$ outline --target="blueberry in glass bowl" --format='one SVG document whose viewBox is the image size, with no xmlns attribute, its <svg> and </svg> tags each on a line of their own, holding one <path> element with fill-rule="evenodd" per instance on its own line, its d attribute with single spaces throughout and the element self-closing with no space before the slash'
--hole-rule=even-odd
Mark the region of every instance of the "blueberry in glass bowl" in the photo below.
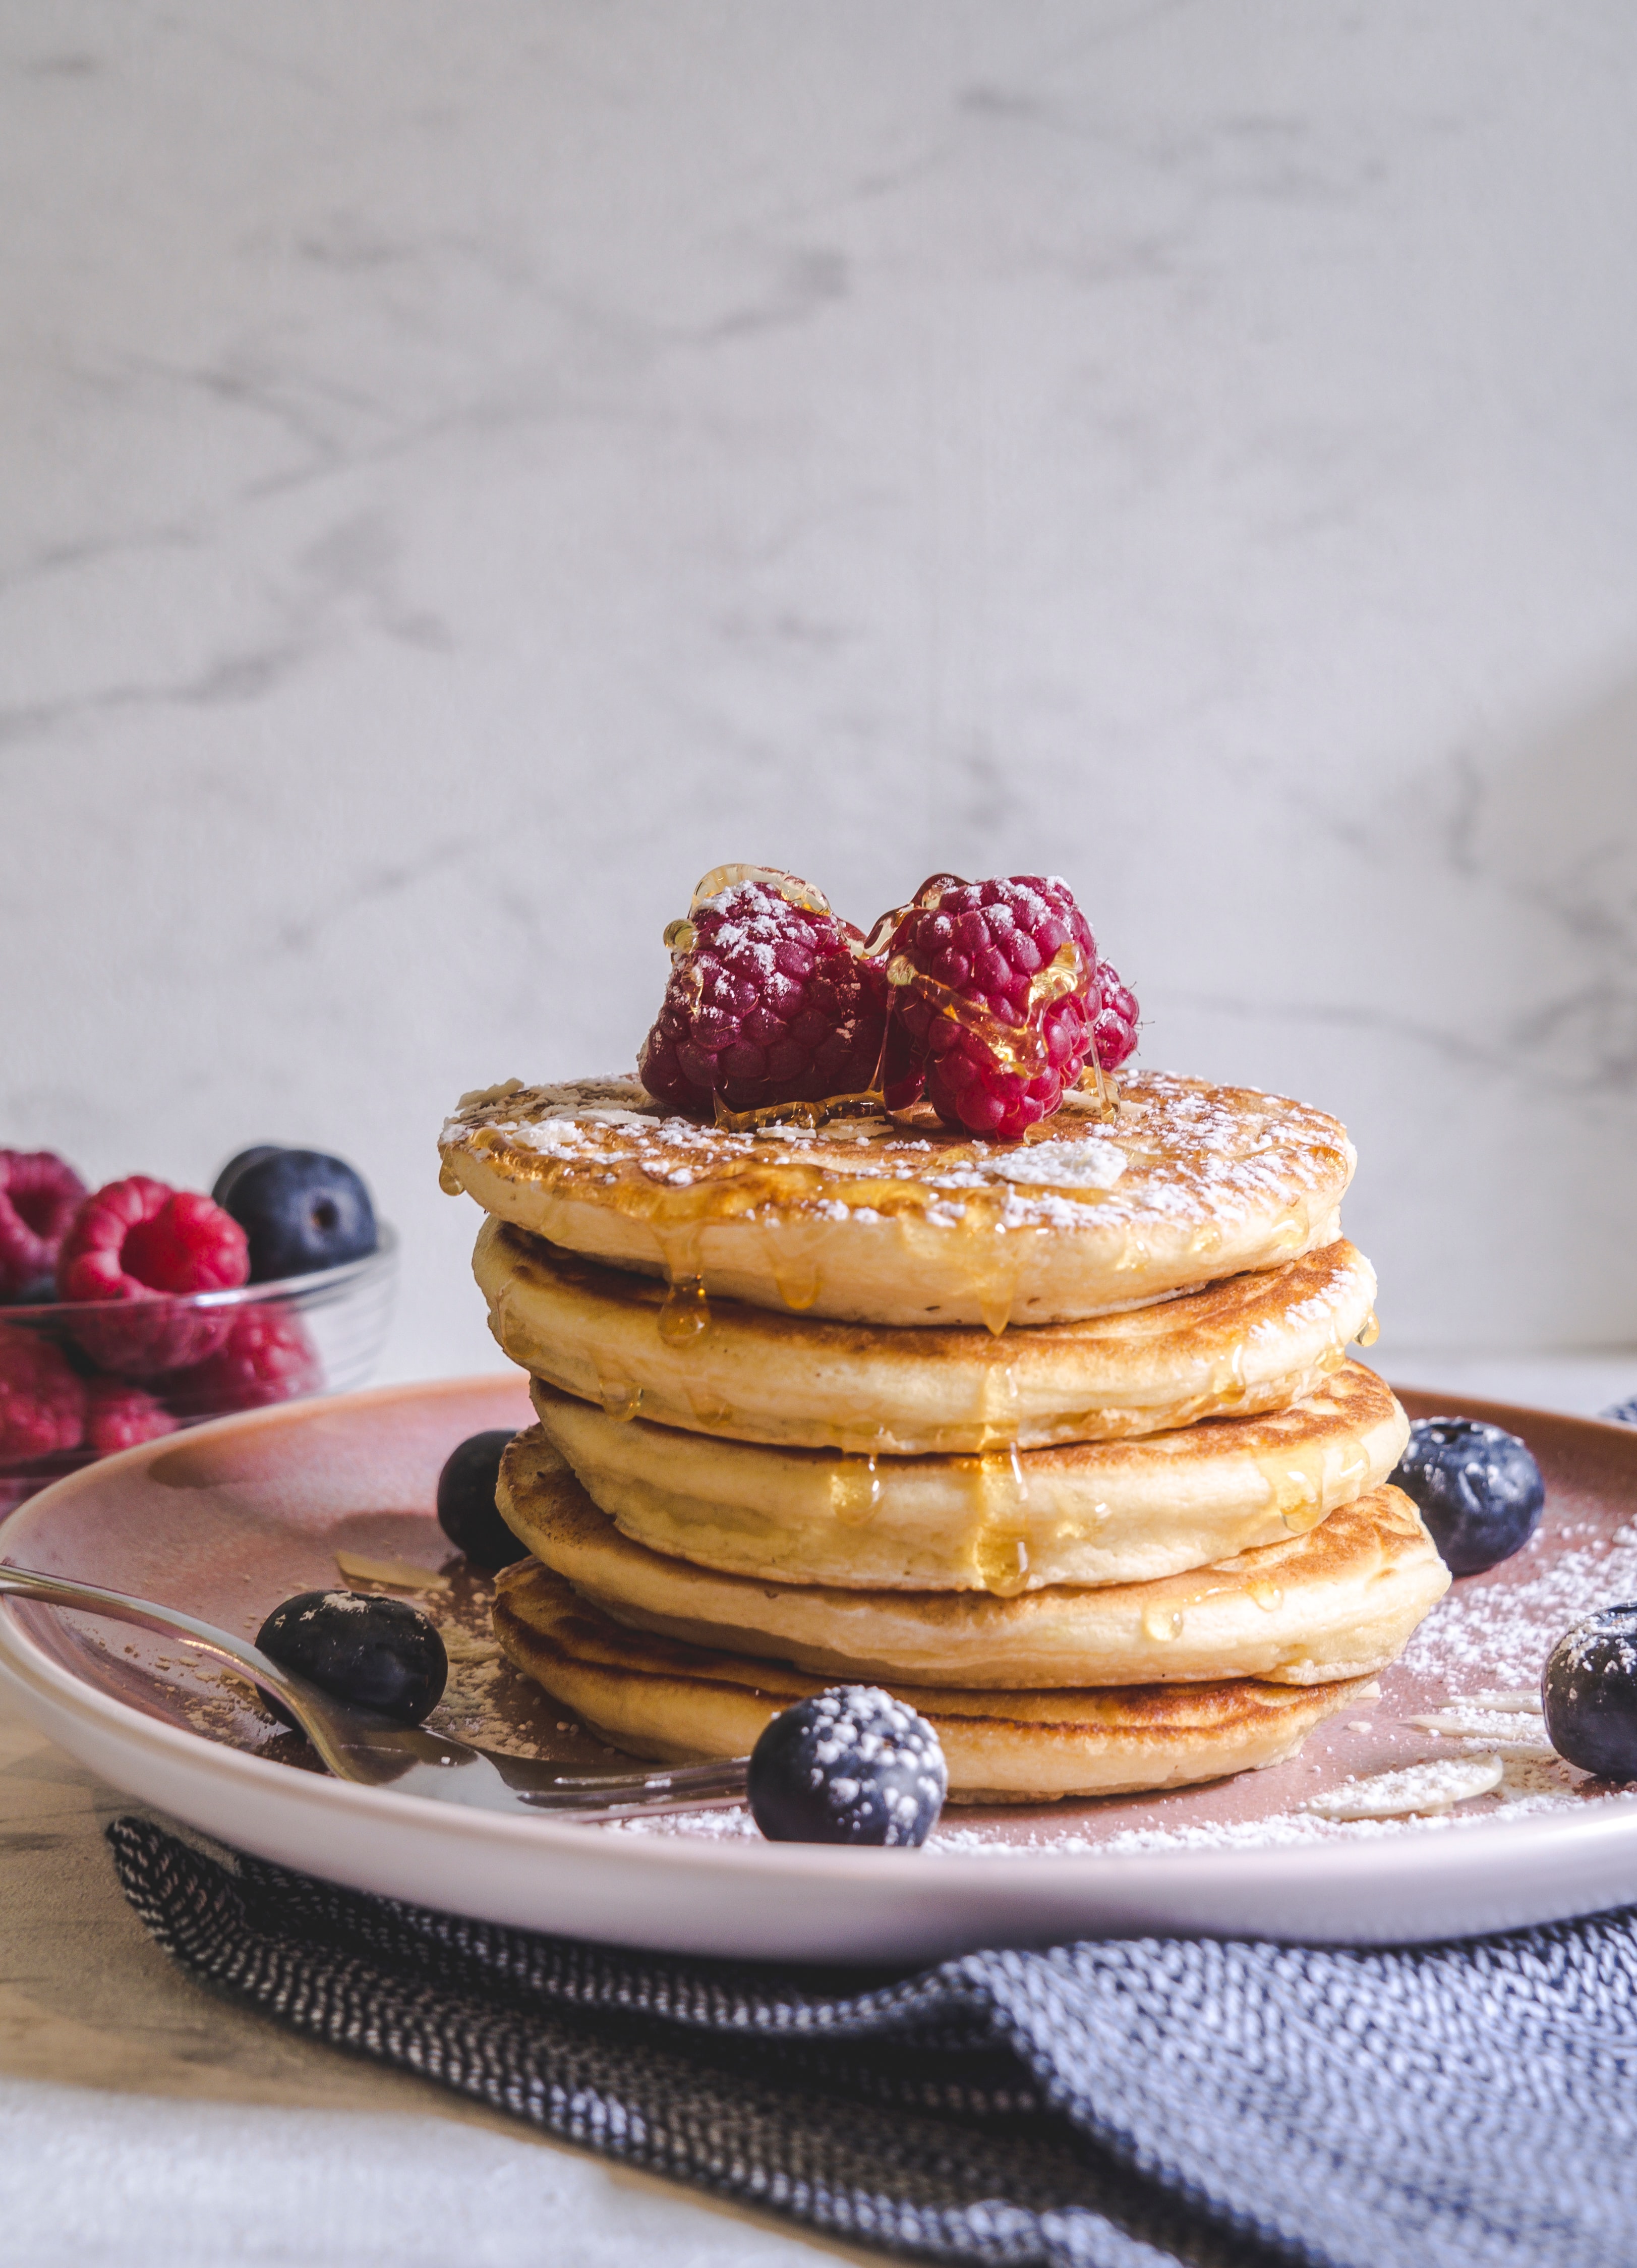
<svg viewBox="0 0 1637 2268">
<path fill-rule="evenodd" d="M 212 1197 L 244 1230 L 248 1244 L 251 1281 L 280 1280 L 364 1259 L 377 1249 L 378 1230 L 370 1191 L 360 1175 L 346 1160 L 321 1152 L 261 1145 L 232 1159 L 217 1180 Z"/>
<path fill-rule="evenodd" d="M 349 1390 L 368 1380 L 385 1336 L 395 1281 L 396 1241 L 390 1228 L 372 1226 L 373 1248 L 351 1260 L 270 1279 L 253 1276 L 246 1230 L 211 1198 L 139 1174 L 90 1190 L 71 1167 L 49 1154 L 0 1152 L 0 1517 L 49 1484 L 93 1461 L 199 1422 L 316 1393 Z"/>
<path fill-rule="evenodd" d="M 1570 1763 L 1606 1780 L 1637 1780 L 1637 1602 L 1604 1607 L 1574 1627 L 1559 1640 L 1548 1660 L 1542 1683 L 1542 1704 L 1547 1734 L 1554 1749 Z"/>
<path fill-rule="evenodd" d="M 1509 1557 L 1526 1543 L 1538 1525 L 1545 1500 L 1544 1483 L 1536 1460 L 1522 1440 L 1499 1427 L 1457 1417 L 1436 1417 L 1413 1422 L 1409 1444 L 1390 1481 L 1413 1499 L 1439 1552 L 1454 1576 L 1479 1572 Z"/>
</svg>

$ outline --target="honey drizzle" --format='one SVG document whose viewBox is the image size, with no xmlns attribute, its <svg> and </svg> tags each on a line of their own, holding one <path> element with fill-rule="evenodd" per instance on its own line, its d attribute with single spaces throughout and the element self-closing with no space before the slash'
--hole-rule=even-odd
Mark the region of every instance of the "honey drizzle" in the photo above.
<svg viewBox="0 0 1637 2268">
<path fill-rule="evenodd" d="M 1186 1618 L 1181 1609 L 1162 1601 L 1154 1601 L 1144 1607 L 1141 1618 L 1142 1631 L 1149 1638 L 1157 1643 L 1170 1642 L 1181 1636 Z"/>
<path fill-rule="evenodd" d="M 1011 1366 L 991 1365 L 985 1380 L 983 1434 L 986 1446 L 977 1459 L 961 1461 L 976 1514 L 972 1534 L 972 1567 L 982 1589 L 1002 1598 L 1016 1596 L 1029 1587 L 1030 1565 L 1026 1510 L 1031 1491 L 1016 1440 L 1017 1378 Z M 1010 1412 L 995 1426 L 992 1411 L 997 1381 Z"/>
<path fill-rule="evenodd" d="M 1354 1335 L 1355 1342 L 1360 1347 L 1367 1349 L 1376 1344 L 1380 1335 L 1380 1326 L 1373 1308 Z"/>
<path fill-rule="evenodd" d="M 868 1524 L 880 1506 L 884 1491 L 876 1453 L 871 1452 L 862 1461 L 844 1454 L 832 1467 L 829 1478 L 832 1514 L 840 1525 L 849 1528 L 861 1528 Z"/>
<path fill-rule="evenodd" d="M 666 1278 L 673 1288 L 690 1277 L 702 1280 L 698 1240 L 709 1228 L 789 1214 L 819 1203 L 870 1209 L 905 1236 L 914 1264 L 914 1239 L 936 1236 L 941 1257 L 954 1236 L 965 1240 L 975 1276 L 993 1265 L 992 1250 L 1013 1192 L 963 1188 L 959 1223 L 926 1220 L 929 1209 L 948 1205 L 948 1197 L 916 1175 L 837 1174 L 844 1160 L 773 1159 L 751 1149 L 711 1158 L 706 1177 L 680 1187 L 598 1153 L 572 1163 L 510 1145 L 504 1127 L 486 1123 L 473 1128 L 466 1140 L 475 1153 L 506 1150 L 506 1171 L 514 1181 L 537 1181 L 572 1196 L 580 1194 L 645 1226 L 658 1244 Z M 1114 1271 L 1132 1271 L 1147 1263 L 1147 1243 L 1135 1223 L 1126 1223 Z M 685 1295 L 670 1312 L 691 1318 L 676 1328 L 695 1340 L 709 1313 L 697 1289 L 684 1285 Z M 1171 1142 L 1164 1154 L 1177 1174 L 1199 1179 L 1212 1153 Z M 1340 1344 L 1318 1359 L 1318 1369 L 1330 1371 L 1346 1359 Z M 935 1153 L 946 1146 L 958 1154 L 965 1146 L 929 1128 Z M 1107 1201 L 1109 1192 L 1075 1190 L 1075 1202 Z M 990 1296 L 990 1317 L 998 1318 L 1000 1300 Z M 444 1169 L 439 1180 L 446 1189 L 453 1177 Z M 851 1098 L 860 1111 L 870 1098 Z M 1029 1231 L 1007 1232 L 1026 1241 Z"/>
<path fill-rule="evenodd" d="M 438 1183 L 441 1192 L 452 1197 L 458 1197 L 464 1194 L 464 1184 L 454 1173 L 446 1160 L 440 1162 Z"/>
<path fill-rule="evenodd" d="M 691 1345 L 708 1330 L 712 1317 L 702 1278 L 698 1274 L 672 1278 L 657 1319 L 657 1333 L 664 1344 L 675 1350 Z"/>
<path fill-rule="evenodd" d="M 761 1246 L 780 1298 L 787 1310 L 799 1314 L 811 1310 L 818 1298 L 822 1279 L 818 1263 L 823 1243 L 823 1230 L 817 1225 L 787 1220 L 763 1232 Z"/>
<path fill-rule="evenodd" d="M 1038 1077 L 1052 1066 L 1043 1031 L 1031 1028 L 1029 1019 L 1039 1010 L 1081 989 L 1086 975 L 1083 953 L 1071 939 L 1031 979 L 1019 1025 L 1004 1021 L 986 1006 L 972 1001 L 916 968 L 905 954 L 894 954 L 888 963 L 885 974 L 890 987 L 911 992 L 936 1013 L 979 1039 L 1005 1069 L 1026 1078 Z"/>
<path fill-rule="evenodd" d="M 1290 1534 L 1303 1535 L 1314 1528 L 1335 1504 L 1347 1501 L 1368 1476 L 1369 1460 L 1362 1442 L 1349 1436 L 1332 1464 L 1332 1445 L 1318 1443 L 1273 1454 L 1255 1460 L 1269 1490 L 1270 1505 Z"/>
</svg>

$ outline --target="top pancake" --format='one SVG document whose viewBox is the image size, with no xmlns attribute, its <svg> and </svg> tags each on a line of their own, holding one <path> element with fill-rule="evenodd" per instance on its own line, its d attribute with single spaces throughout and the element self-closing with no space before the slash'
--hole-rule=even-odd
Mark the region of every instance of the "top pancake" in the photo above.
<svg viewBox="0 0 1637 2268">
<path fill-rule="evenodd" d="M 1078 1089 L 1024 1142 L 991 1144 L 948 1132 L 923 1108 L 895 1118 L 840 1119 L 814 1130 L 783 1124 L 741 1133 L 699 1124 L 654 1102 L 632 1078 L 527 1088 L 515 1082 L 466 1098 L 442 1135 L 443 1186 L 469 1191 L 488 1211 L 573 1252 L 756 1307 L 892 1326 L 1049 1325 L 1142 1307 L 1243 1270 L 1271 1267 L 1333 1241 L 1355 1154 L 1341 1125 L 1323 1113 L 1285 1099 L 1154 1072 L 1134 1077 L 1105 1116 L 1094 1094 Z"/>
</svg>

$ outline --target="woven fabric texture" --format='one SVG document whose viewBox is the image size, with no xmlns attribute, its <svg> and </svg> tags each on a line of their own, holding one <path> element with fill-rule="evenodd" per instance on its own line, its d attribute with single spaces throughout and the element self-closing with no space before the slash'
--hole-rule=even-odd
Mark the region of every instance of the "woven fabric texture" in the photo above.
<svg viewBox="0 0 1637 2268">
<path fill-rule="evenodd" d="M 189 1970 L 312 2036 L 421 2073 L 578 2143 L 856 2242 L 950 2261 L 1099 2268 L 1263 2268 L 1289 2261 L 1359 2268 L 1630 2268 L 1637 2256 L 1637 1914 L 1462 1943 L 1384 1953 L 1192 1940 L 1138 1940 L 974 1955 L 908 1977 L 796 1970 L 643 1954 L 531 1934 L 364 1896 L 243 1857 L 210 1856 L 147 1821 L 128 1816 L 108 1830 L 124 1891 L 157 1939 Z"/>
</svg>

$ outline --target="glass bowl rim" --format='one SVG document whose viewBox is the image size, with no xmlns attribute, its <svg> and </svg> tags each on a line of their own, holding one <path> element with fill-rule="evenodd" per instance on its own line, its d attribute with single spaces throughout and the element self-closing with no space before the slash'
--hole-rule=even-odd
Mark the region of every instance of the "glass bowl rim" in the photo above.
<svg viewBox="0 0 1637 2268">
<path fill-rule="evenodd" d="M 393 1272 L 400 1242 L 392 1224 L 378 1220 L 377 1246 L 371 1252 L 331 1268 L 215 1291 L 173 1294 L 154 1290 L 143 1300 L 55 1301 L 26 1305 L 0 1305 L 0 1325 L 59 1323 L 156 1301 L 177 1309 L 213 1312 L 276 1300 L 298 1300 L 312 1295 L 361 1288 L 374 1277 Z"/>
</svg>

